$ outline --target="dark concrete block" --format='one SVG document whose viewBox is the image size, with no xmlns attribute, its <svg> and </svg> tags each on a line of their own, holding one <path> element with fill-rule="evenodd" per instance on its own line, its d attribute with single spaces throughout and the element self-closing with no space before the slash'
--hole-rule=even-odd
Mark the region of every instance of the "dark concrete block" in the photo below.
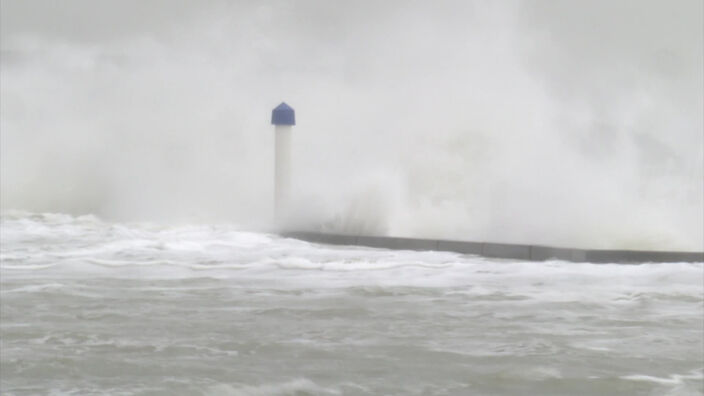
<svg viewBox="0 0 704 396">
<path fill-rule="evenodd" d="M 466 254 L 482 255 L 483 243 L 475 242 L 452 241 L 448 241 L 440 240 L 438 243 L 438 250 L 443 251 L 447 251 Z"/>
<path fill-rule="evenodd" d="M 337 245 L 358 245 L 390 249 L 419 250 L 433 250 L 448 251 L 466 254 L 474 254 L 488 257 L 539 261 L 555 259 L 577 262 L 610 263 L 683 262 L 704 262 L 704 252 L 633 251 L 629 250 L 590 250 L 509 244 L 435 240 L 425 239 L 372 236 L 361 236 L 300 231 L 281 233 L 286 237 L 295 238 L 312 242 Z"/>
<path fill-rule="evenodd" d="M 573 261 L 573 249 L 557 248 L 542 246 L 530 246 L 530 260 L 541 261 L 554 259 L 558 260 Z"/>
<path fill-rule="evenodd" d="M 586 252 L 586 261 L 598 263 L 634 263 L 657 262 L 665 263 L 668 262 L 704 262 L 704 252 L 677 252 L 655 251 L 641 251 L 619 250 L 590 250 Z"/>
<path fill-rule="evenodd" d="M 482 254 L 488 257 L 512 259 L 531 260 L 530 245 L 525 245 L 503 244 L 497 243 L 484 243 L 483 246 Z"/>
<path fill-rule="evenodd" d="M 389 248 L 389 244 L 386 237 L 370 236 L 357 236 L 357 243 L 362 246 L 374 247 L 379 248 Z"/>
<path fill-rule="evenodd" d="M 392 237 L 370 236 L 357 236 L 357 243 L 364 246 L 390 249 L 409 250 L 437 250 L 437 241 L 435 240 L 408 238 Z"/>
<path fill-rule="evenodd" d="M 585 251 L 578 249 L 549 247 L 545 246 L 530 246 L 530 254 L 531 260 L 537 261 L 554 260 L 561 260 L 575 262 L 581 262 L 585 261 Z"/>
<path fill-rule="evenodd" d="M 339 245 L 357 245 L 356 236 L 352 235 L 334 234 L 327 234 L 303 231 L 298 231 L 296 232 L 290 232 L 282 233 L 283 237 L 293 238 L 315 243 Z"/>
<path fill-rule="evenodd" d="M 585 250 L 577 249 L 570 249 L 572 253 L 572 260 L 570 261 L 579 262 L 585 262 L 586 260 L 586 252 Z"/>
<path fill-rule="evenodd" d="M 415 250 L 420 251 L 427 251 L 438 250 L 438 241 L 436 240 L 425 239 L 407 238 L 389 238 L 389 245 L 391 249 Z"/>
<path fill-rule="evenodd" d="M 357 237 L 353 235 L 331 234 L 323 235 L 322 234 L 322 238 L 318 239 L 317 242 L 325 244 L 340 245 L 358 245 Z"/>
</svg>

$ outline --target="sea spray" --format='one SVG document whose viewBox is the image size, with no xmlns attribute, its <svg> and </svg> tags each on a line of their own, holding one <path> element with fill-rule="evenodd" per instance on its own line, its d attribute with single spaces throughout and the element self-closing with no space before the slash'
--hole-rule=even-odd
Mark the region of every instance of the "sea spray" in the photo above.
<svg viewBox="0 0 704 396">
<path fill-rule="evenodd" d="M 106 6 L 84 1 L 64 2 L 48 21 L 37 10 L 47 5 L 7 0 L 2 3 L 0 90 L 0 205 L 5 209 L 99 214 L 112 219 L 169 222 L 234 222 L 250 228 L 268 228 L 273 216 L 273 138 L 268 122 L 270 108 L 286 99 L 300 112 L 293 143 L 295 201 L 299 201 L 297 226 L 324 230 L 607 248 L 702 250 L 704 209 L 702 111 L 702 2 L 594 2 L 576 5 L 470 1 L 325 4 L 320 2 L 280 2 L 179 4 L 168 2 L 121 2 Z"/>
</svg>

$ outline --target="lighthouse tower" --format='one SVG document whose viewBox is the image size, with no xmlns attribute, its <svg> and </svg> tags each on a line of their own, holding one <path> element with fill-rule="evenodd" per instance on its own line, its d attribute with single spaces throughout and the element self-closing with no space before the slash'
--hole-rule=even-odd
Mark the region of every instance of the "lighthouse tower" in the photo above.
<svg viewBox="0 0 704 396">
<path fill-rule="evenodd" d="M 280 225 L 286 213 L 290 201 L 291 151 L 291 142 L 292 128 L 295 124 L 295 110 L 284 102 L 283 102 L 272 110 L 271 122 L 275 128 L 275 174 L 274 197 L 274 215 L 276 223 Z"/>
</svg>

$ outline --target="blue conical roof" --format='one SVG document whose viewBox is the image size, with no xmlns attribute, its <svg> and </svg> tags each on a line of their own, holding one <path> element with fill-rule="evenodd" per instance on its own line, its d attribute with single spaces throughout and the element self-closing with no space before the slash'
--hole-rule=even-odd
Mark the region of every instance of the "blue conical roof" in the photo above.
<svg viewBox="0 0 704 396">
<path fill-rule="evenodd" d="M 295 125 L 295 113 L 294 109 L 284 102 L 283 102 L 272 110 L 272 116 L 271 123 L 275 125 Z"/>
</svg>

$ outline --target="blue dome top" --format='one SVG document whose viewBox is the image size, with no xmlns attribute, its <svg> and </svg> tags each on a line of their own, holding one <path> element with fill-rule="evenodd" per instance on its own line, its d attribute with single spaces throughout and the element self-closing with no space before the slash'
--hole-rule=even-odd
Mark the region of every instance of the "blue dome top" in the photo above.
<svg viewBox="0 0 704 396">
<path fill-rule="evenodd" d="M 272 110 L 272 116 L 271 123 L 275 125 L 295 125 L 295 112 L 293 108 L 292 108 L 284 102 L 283 102 Z"/>
</svg>

